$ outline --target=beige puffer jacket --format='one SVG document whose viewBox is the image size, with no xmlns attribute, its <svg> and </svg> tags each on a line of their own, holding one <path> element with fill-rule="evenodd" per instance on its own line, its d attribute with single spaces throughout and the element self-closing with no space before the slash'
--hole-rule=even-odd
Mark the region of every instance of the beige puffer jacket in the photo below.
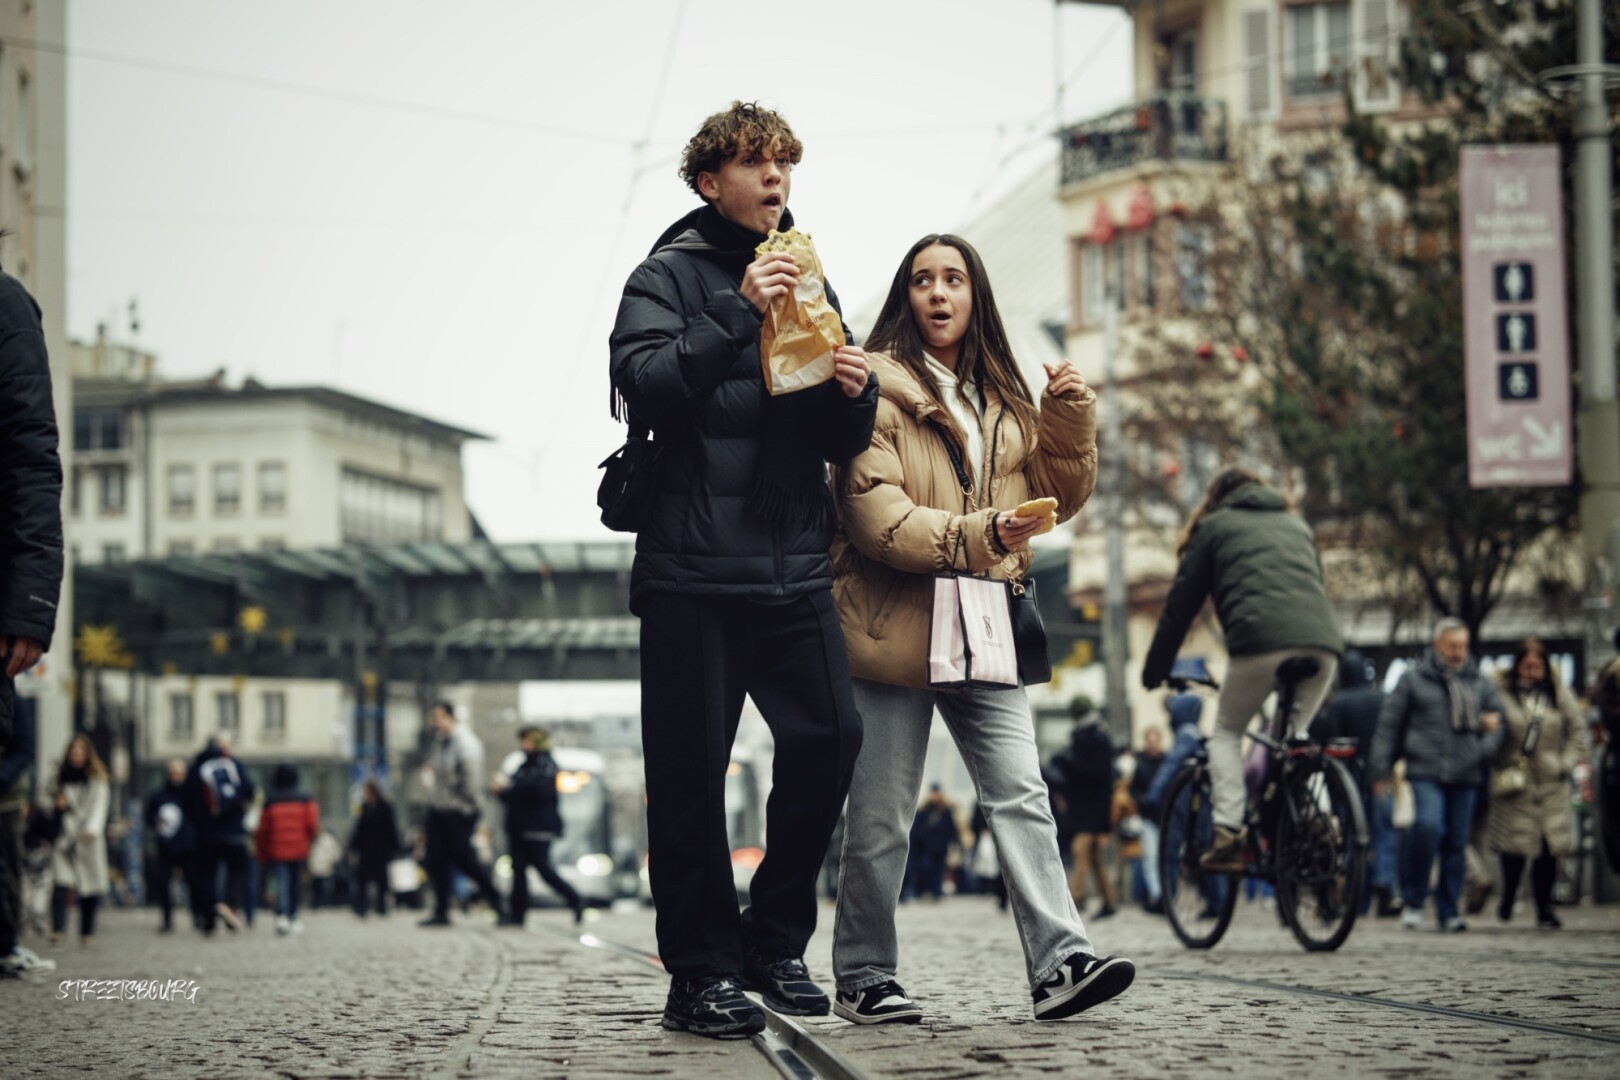
<svg viewBox="0 0 1620 1080">
<path fill-rule="evenodd" d="M 976 475 L 989 474 L 988 496 L 977 510 L 969 510 L 942 438 L 961 448 L 966 442 L 946 407 L 931 398 L 908 369 L 881 353 L 868 356 L 881 394 L 871 446 L 833 476 L 841 526 L 831 548 L 835 596 L 854 676 L 891 685 L 925 687 L 933 576 L 956 570 L 1005 579 L 1024 575 L 1033 556 L 1027 547 L 1004 557 L 993 546 L 991 517 L 1035 497 L 1056 497 L 1060 522 L 1073 518 L 1089 497 L 1096 481 L 1095 395 L 1088 386 L 1077 401 L 1041 395 L 1039 436 L 1032 447 L 988 387 L 984 429 L 985 458 Z"/>
<path fill-rule="evenodd" d="M 1533 857 L 1540 855 L 1543 837 L 1552 856 L 1569 855 L 1573 849 L 1573 818 L 1570 774 L 1587 756 L 1586 726 L 1574 696 L 1556 680 L 1554 701 L 1545 702 L 1541 710 L 1541 726 L 1535 749 L 1528 762 L 1528 788 L 1511 796 L 1491 796 L 1485 832 L 1485 844 L 1495 852 Z M 1498 692 L 1504 706 L 1504 737 L 1492 766 L 1497 769 L 1519 761 L 1531 722 L 1531 711 L 1507 687 L 1507 678 L 1498 678 Z"/>
</svg>

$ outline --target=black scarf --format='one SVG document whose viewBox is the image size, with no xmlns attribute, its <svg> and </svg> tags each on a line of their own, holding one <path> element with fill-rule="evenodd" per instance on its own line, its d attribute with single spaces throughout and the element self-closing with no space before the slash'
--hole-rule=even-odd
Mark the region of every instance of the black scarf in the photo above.
<svg viewBox="0 0 1620 1080">
<path fill-rule="evenodd" d="M 758 455 L 746 505 L 750 513 L 771 525 L 799 525 L 813 530 L 827 526 L 826 471 L 820 455 L 809 446 L 816 400 L 829 389 L 823 386 L 780 396 L 766 394 Z M 688 250 L 721 266 L 740 284 L 745 268 L 757 258 L 755 249 L 766 237 L 729 220 L 710 204 L 685 217 L 663 236 L 653 250 L 669 247 Z M 779 227 L 784 231 L 793 226 L 792 214 L 785 209 Z"/>
</svg>

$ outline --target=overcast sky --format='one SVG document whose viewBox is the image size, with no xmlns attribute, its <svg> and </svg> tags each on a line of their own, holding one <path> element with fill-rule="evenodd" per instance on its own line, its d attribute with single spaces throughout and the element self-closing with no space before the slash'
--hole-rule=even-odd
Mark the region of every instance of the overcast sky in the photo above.
<svg viewBox="0 0 1620 1080">
<path fill-rule="evenodd" d="M 624 437 L 607 415 L 606 345 L 620 286 L 664 226 L 697 203 L 674 172 L 679 150 L 704 117 L 741 97 L 781 110 L 807 145 L 789 203 L 850 311 L 874 299 L 915 237 L 956 227 L 1054 153 L 1056 67 L 1063 67 L 1065 117 L 1084 118 L 1130 98 L 1129 18 L 1116 6 L 1065 4 L 1058 24 L 1051 0 L 829 0 L 813 5 L 738 4 L 720 0 L 461 0 L 255 0 L 71 0 L 69 33 L 69 332 L 86 339 L 105 321 L 115 338 L 129 342 L 128 302 L 139 301 L 138 344 L 157 353 L 168 378 L 227 369 L 231 381 L 331 385 L 491 435 L 465 452 L 471 508 L 497 540 L 596 537 L 596 466 Z"/>
</svg>

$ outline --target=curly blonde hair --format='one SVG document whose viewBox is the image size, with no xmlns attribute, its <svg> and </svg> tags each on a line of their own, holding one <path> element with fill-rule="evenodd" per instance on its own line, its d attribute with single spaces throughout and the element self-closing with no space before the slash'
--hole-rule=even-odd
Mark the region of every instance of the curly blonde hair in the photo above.
<svg viewBox="0 0 1620 1080">
<path fill-rule="evenodd" d="M 680 174 L 692 190 L 700 195 L 698 177 L 702 172 L 717 173 L 723 163 L 745 149 L 774 156 L 784 153 L 794 165 L 802 159 L 803 145 L 784 118 L 774 111 L 738 100 L 733 102 L 729 109 L 709 116 L 686 146 L 681 159 Z"/>
</svg>

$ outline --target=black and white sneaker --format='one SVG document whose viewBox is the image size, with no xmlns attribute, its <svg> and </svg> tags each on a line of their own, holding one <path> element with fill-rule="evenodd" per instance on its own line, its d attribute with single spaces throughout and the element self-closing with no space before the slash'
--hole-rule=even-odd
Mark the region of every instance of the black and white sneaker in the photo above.
<svg viewBox="0 0 1620 1080">
<path fill-rule="evenodd" d="M 918 1023 L 922 1017 L 922 1011 L 906 994 L 897 982 L 889 980 L 875 985 L 851 991 L 838 990 L 832 1009 L 836 1015 L 852 1023 L 866 1025 L 889 1023 Z"/>
<path fill-rule="evenodd" d="M 808 970 L 801 958 L 767 959 L 750 951 L 746 957 L 741 982 L 744 989 L 760 993 L 765 1005 L 777 1013 L 795 1016 L 823 1016 L 828 1014 L 830 1005 L 828 997 L 810 978 Z"/>
<path fill-rule="evenodd" d="M 1135 974 L 1134 963 L 1123 957 L 1096 957 L 1078 952 L 1066 960 L 1034 993 L 1034 1012 L 1037 1020 L 1053 1020 L 1072 1016 L 1120 995 L 1132 984 Z"/>
<path fill-rule="evenodd" d="M 745 996 L 737 982 L 730 977 L 709 976 L 695 979 L 673 978 L 661 1024 L 667 1030 L 682 1031 L 719 1039 L 742 1039 L 763 1031 L 765 1024 L 764 1012 Z"/>
</svg>

